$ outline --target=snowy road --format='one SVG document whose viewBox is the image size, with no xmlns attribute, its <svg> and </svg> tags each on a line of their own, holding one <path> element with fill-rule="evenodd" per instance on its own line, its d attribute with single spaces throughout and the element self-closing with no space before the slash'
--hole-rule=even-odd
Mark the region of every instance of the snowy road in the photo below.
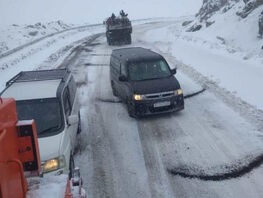
<svg viewBox="0 0 263 198">
<path fill-rule="evenodd" d="M 4 82 L 21 70 L 46 69 L 58 67 L 68 67 L 73 73 L 78 84 L 81 102 L 82 132 L 79 138 L 79 147 L 76 154 L 76 164 L 80 167 L 85 187 L 90 198 L 135 198 L 141 198 L 208 197 L 232 198 L 237 197 L 262 197 L 263 191 L 263 180 L 261 176 L 263 172 L 261 165 L 263 161 L 263 147 L 262 116 L 254 118 L 254 114 L 247 115 L 251 110 L 237 100 L 231 101 L 231 97 L 227 97 L 228 92 L 204 80 L 200 73 L 191 73 L 191 66 L 178 63 L 177 59 L 170 53 L 163 54 L 172 67 L 178 66 L 178 72 L 176 76 L 180 82 L 185 95 L 190 94 L 202 89 L 200 85 L 208 87 L 207 91 L 185 100 L 185 110 L 178 113 L 156 116 L 137 120 L 129 117 L 125 105 L 112 95 L 109 79 L 109 56 L 112 50 L 120 47 L 116 46 L 111 47 L 106 44 L 106 40 L 100 29 L 95 28 L 89 32 L 81 32 L 75 35 L 70 34 L 64 37 L 57 36 L 46 42 L 35 44 L 21 53 L 4 58 L 0 62 L 1 66 L 7 65 L 0 74 L 1 82 L 0 87 L 4 88 Z M 135 26 L 132 46 L 141 46 L 161 51 L 161 43 L 156 42 L 152 43 L 142 40 L 142 35 L 149 35 L 152 30 L 169 26 L 174 22 L 150 22 L 146 24 Z M 242 106 L 241 110 L 237 109 Z"/>
<path fill-rule="evenodd" d="M 257 166 L 262 162 L 263 137 L 262 133 L 212 93 L 207 91 L 195 97 L 186 100 L 185 110 L 178 113 L 158 116 L 136 120 L 129 117 L 125 105 L 112 95 L 109 80 L 109 55 L 112 49 L 119 48 L 107 46 L 105 37 L 101 36 L 92 43 L 84 43 L 77 49 L 72 59 L 66 59 L 72 63 L 68 65 L 76 77 L 80 90 L 82 107 L 81 111 L 83 132 L 80 138 L 80 149 L 76 157 L 76 163 L 81 169 L 85 187 L 89 197 L 144 197 L 259 197 L 263 196 L 262 168 Z M 142 32 L 169 24 L 163 23 L 151 23 L 139 26 L 135 29 L 133 46 L 145 46 L 139 39 Z M 186 94 L 199 90 L 201 87 L 179 71 L 177 75 Z M 251 164 L 256 158 L 260 163 L 254 168 Z M 153 49 L 159 46 L 152 46 Z"/>
</svg>

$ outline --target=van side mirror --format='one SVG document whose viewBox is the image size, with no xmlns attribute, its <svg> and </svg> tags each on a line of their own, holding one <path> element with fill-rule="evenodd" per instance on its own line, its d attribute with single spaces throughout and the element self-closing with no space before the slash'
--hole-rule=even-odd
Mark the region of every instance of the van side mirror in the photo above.
<svg viewBox="0 0 263 198">
<path fill-rule="evenodd" d="M 77 115 L 72 115 L 68 116 L 67 120 L 69 125 L 73 125 L 78 123 L 79 119 Z"/>
<path fill-rule="evenodd" d="M 172 75 L 174 75 L 178 72 L 177 71 L 176 69 L 172 69 L 171 71 Z"/>
<path fill-rule="evenodd" d="M 119 77 L 119 81 L 124 82 L 128 81 L 127 77 L 123 75 L 122 75 L 120 76 Z"/>
</svg>

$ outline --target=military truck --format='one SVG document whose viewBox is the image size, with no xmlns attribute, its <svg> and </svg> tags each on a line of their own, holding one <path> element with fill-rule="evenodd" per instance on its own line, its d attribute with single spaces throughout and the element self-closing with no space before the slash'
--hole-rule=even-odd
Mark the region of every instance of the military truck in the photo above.
<svg viewBox="0 0 263 198">
<path fill-rule="evenodd" d="M 131 36 L 132 30 L 132 26 L 131 22 L 126 15 L 126 16 L 113 17 L 109 17 L 106 22 L 106 34 L 107 42 L 109 45 L 118 44 L 131 44 L 132 40 Z"/>
</svg>

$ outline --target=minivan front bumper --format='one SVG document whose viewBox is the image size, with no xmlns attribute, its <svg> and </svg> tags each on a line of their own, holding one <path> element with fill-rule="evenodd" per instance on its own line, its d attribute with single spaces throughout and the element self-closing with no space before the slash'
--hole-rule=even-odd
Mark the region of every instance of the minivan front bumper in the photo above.
<svg viewBox="0 0 263 198">
<path fill-rule="evenodd" d="M 148 100 L 132 101 L 134 102 L 135 114 L 136 116 L 151 115 L 163 113 L 174 112 L 179 111 L 184 109 L 184 99 L 183 94 L 175 96 L 174 96 L 158 99 Z M 169 105 L 158 106 L 155 104 L 163 104 L 161 103 L 166 104 L 164 103 L 169 103 Z"/>
</svg>

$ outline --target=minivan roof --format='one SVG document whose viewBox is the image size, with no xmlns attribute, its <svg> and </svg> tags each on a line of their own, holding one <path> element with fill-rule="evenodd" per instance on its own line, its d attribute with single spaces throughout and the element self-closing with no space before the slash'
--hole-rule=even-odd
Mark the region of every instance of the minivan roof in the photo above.
<svg viewBox="0 0 263 198">
<path fill-rule="evenodd" d="M 147 60 L 152 60 L 163 59 L 163 57 L 159 54 L 148 49 L 140 47 L 134 47 L 130 48 L 126 48 L 116 49 L 112 51 L 112 56 L 113 56 L 124 61 L 129 62 L 135 62 Z"/>
</svg>

